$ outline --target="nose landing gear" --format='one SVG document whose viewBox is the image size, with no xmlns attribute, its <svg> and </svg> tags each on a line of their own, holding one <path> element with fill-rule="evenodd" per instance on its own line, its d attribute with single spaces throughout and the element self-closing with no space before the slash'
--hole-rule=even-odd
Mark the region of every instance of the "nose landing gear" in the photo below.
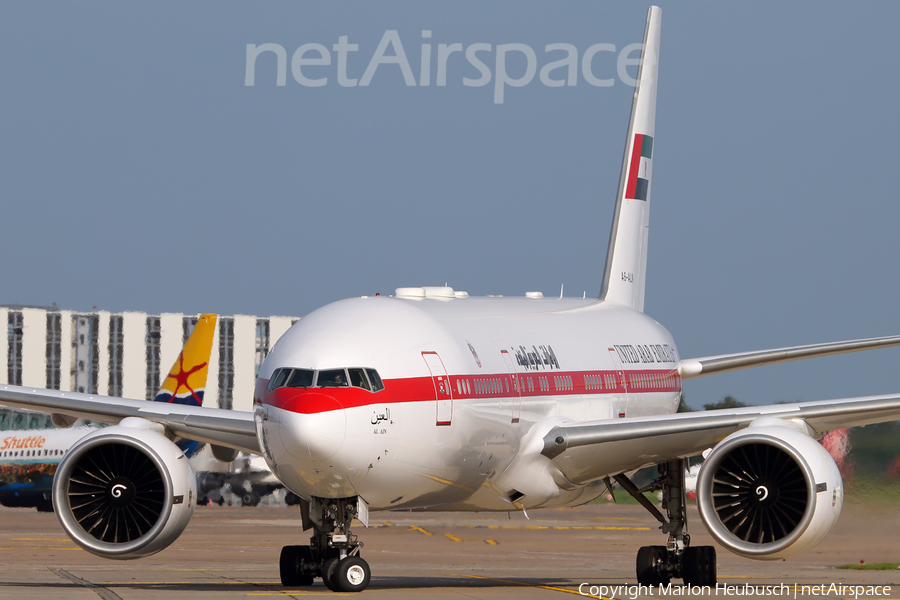
<svg viewBox="0 0 900 600">
<path fill-rule="evenodd" d="M 309 502 L 302 499 L 300 503 L 304 530 L 313 529 L 310 546 L 285 546 L 282 550 L 280 562 L 281 583 L 287 587 L 300 587 L 311 586 L 316 578 L 321 578 L 328 589 L 340 592 L 358 592 L 366 589 L 370 581 L 371 572 L 368 563 L 358 555 L 363 545 L 350 531 L 350 522 L 359 514 L 357 498 L 326 499 L 313 497 Z"/>
</svg>

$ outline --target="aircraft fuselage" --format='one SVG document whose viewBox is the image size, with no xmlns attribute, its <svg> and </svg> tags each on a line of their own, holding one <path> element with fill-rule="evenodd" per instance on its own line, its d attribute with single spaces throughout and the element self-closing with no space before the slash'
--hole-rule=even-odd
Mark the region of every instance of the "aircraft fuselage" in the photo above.
<svg viewBox="0 0 900 600">
<path fill-rule="evenodd" d="M 508 510 L 580 504 L 600 495 L 603 486 L 571 486 L 540 452 L 543 436 L 554 424 L 674 413 L 677 409 L 681 388 L 676 347 L 668 330 L 639 311 L 595 300 L 485 297 L 452 297 L 452 292 L 441 297 L 415 299 L 377 296 L 345 300 L 325 306 L 299 321 L 278 341 L 260 371 L 255 398 L 255 412 L 261 444 L 270 467 L 288 488 L 304 497 L 362 497 L 372 509 Z M 314 371 L 317 385 L 290 388 L 284 370 L 299 370 L 309 385 Z M 335 382 L 340 373 L 352 380 L 364 369 L 370 373 L 368 380 Z M 380 377 L 384 388 L 376 392 L 373 378 Z M 270 385 L 273 374 L 282 379 L 279 385 Z"/>
</svg>

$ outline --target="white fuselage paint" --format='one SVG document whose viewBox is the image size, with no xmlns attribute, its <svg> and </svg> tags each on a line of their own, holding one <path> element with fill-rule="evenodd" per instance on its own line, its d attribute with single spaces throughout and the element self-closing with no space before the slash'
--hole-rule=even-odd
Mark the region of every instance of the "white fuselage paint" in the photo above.
<svg viewBox="0 0 900 600">
<path fill-rule="evenodd" d="M 677 376 L 666 389 L 633 391 L 605 389 L 584 390 L 584 372 L 673 374 L 678 358 L 672 336 L 660 324 L 636 310 L 594 300 L 509 298 L 411 299 L 368 297 L 337 302 L 323 307 L 296 323 L 276 344 L 260 370 L 255 412 L 261 444 L 270 467 L 287 487 L 304 498 L 361 496 L 372 509 L 508 510 L 580 504 L 601 494 L 602 485 L 575 486 L 567 481 L 541 453 L 544 435 L 555 424 L 673 413 L 677 410 L 681 384 Z M 366 395 L 362 405 L 345 406 L 346 387 L 302 390 L 317 408 L 311 412 L 281 409 L 259 398 L 275 369 L 287 367 L 311 369 L 366 367 L 377 369 L 387 387 L 378 393 L 352 390 Z M 422 353 L 437 353 L 449 376 L 451 424 L 438 426 L 440 393 Z M 553 350 L 547 364 L 522 366 L 529 359 L 520 349 Z M 609 350 L 617 346 L 644 347 L 643 353 L 622 356 Z M 492 387 L 484 394 L 465 394 L 479 379 Z M 669 354 L 645 352 L 651 346 L 668 348 Z M 434 387 L 408 385 L 430 379 Z M 523 385 L 522 398 L 508 385 Z M 534 393 L 527 390 L 526 379 L 534 384 Z M 511 365 L 519 378 L 508 376 Z"/>
</svg>

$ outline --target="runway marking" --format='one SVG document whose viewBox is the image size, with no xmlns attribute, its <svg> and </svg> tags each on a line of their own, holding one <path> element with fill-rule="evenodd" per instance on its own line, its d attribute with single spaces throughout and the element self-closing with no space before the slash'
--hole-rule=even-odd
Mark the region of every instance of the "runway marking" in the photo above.
<svg viewBox="0 0 900 600">
<path fill-rule="evenodd" d="M 472 529 L 509 530 L 521 530 L 538 531 L 545 530 L 550 531 L 579 530 L 602 531 L 650 531 L 651 527 L 639 526 L 614 526 L 596 525 L 572 526 L 528 525 L 439 525 L 439 527 Z M 390 531 L 386 531 L 383 533 L 400 533 L 416 531 L 430 536 L 432 533 L 416 525 L 411 525 L 406 529 L 398 529 Z M 383 521 L 384 526 L 375 526 L 376 528 L 387 527 L 400 527 L 400 525 Z"/>
<path fill-rule="evenodd" d="M 64 542 L 70 542 L 71 540 L 67 538 L 10 538 L 14 541 L 43 541 Z"/>
<path fill-rule="evenodd" d="M 583 530 L 632 531 L 650 531 L 651 527 L 641 526 L 550 526 L 528 525 L 462 525 L 459 527 L 468 528 L 477 528 L 517 530 L 521 529 L 534 530 Z"/>
<path fill-rule="evenodd" d="M 63 569 L 51 569 L 49 570 L 62 578 L 70 581 L 80 586 L 90 589 L 104 600 L 123 600 L 120 596 L 113 592 L 105 588 L 78 577 Z"/>
<path fill-rule="evenodd" d="M 79 547 L 60 547 L 38 546 L 10 546 L 8 547 L 0 547 L 0 550 L 21 550 L 25 549 L 36 550 L 49 550 L 72 551 L 76 551 L 83 550 Z"/>
<path fill-rule="evenodd" d="M 268 566 L 262 566 L 258 568 L 201 568 L 159 569 L 161 568 L 153 569 L 143 569 L 145 570 L 165 572 L 223 572 L 246 571 L 254 571 L 265 570 Z"/>
<path fill-rule="evenodd" d="M 265 592 L 253 592 L 245 594 L 248 596 L 290 596 L 288 597 L 318 595 L 330 597 L 335 597 L 336 595 L 345 596 L 351 594 L 345 593 L 336 593 L 325 589 L 321 591 L 299 590 L 293 590 Z"/>
<path fill-rule="evenodd" d="M 122 587 L 127 588 L 140 585 L 147 586 L 160 586 L 183 585 L 196 585 L 197 581 L 125 581 L 123 582 L 106 582 L 98 583 L 97 585 L 108 588 Z"/>
<path fill-rule="evenodd" d="M 455 542 L 467 542 L 465 541 L 474 542 L 482 542 L 491 545 L 498 545 L 498 542 L 488 539 L 478 539 L 464 538 L 460 538 L 450 533 L 444 533 L 445 537 Z"/>
<path fill-rule="evenodd" d="M 511 580 L 499 579 L 473 575 L 461 575 L 465 577 L 512 584 L 528 587 L 538 588 L 584 596 L 576 590 L 572 590 L 565 588 L 528 583 Z M 601 600 L 614 600 L 612 599 L 600 596 Z"/>
</svg>

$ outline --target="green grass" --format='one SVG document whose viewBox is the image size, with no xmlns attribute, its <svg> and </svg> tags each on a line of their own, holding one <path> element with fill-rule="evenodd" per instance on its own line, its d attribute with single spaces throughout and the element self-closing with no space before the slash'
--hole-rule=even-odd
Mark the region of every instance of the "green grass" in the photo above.
<svg viewBox="0 0 900 600">
<path fill-rule="evenodd" d="M 840 569 L 855 570 L 896 570 L 900 567 L 900 563 L 872 563 L 868 564 L 848 564 L 839 566 Z"/>
</svg>

